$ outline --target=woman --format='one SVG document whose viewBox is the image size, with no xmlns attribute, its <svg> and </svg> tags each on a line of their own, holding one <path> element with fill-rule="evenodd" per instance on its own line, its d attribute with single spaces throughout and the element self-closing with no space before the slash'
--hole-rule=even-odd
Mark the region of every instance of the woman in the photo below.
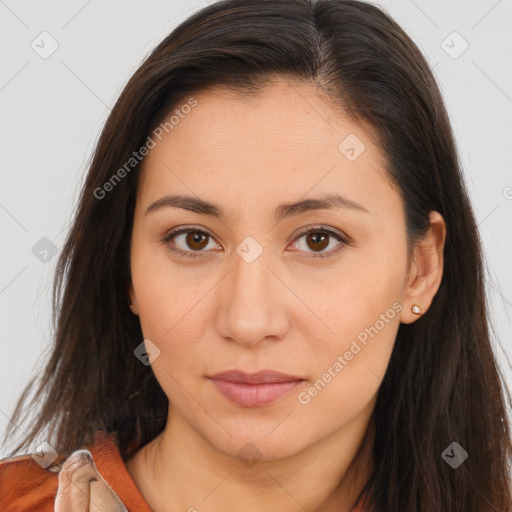
<svg viewBox="0 0 512 512">
<path fill-rule="evenodd" d="M 178 26 L 150 55 L 129 82 L 112 111 L 99 140 L 70 233 L 59 262 L 54 288 L 57 320 L 54 349 L 35 394 L 46 393 L 35 423 L 12 455 L 0 464 L 1 510 L 88 510 L 265 510 L 451 512 L 512 511 L 510 460 L 512 450 L 506 404 L 509 399 L 492 351 L 485 302 L 481 246 L 441 94 L 422 54 L 400 27 L 378 7 L 352 0 L 226 0 L 206 7 Z M 46 428 L 50 429 L 43 454 L 17 455 Z M 28 389 L 19 401 L 11 425 L 18 424 Z"/>
</svg>

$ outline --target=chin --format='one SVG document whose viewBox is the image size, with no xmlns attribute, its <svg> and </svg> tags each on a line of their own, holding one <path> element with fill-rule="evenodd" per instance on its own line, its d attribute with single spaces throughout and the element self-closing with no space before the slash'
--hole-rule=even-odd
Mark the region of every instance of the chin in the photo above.
<svg viewBox="0 0 512 512">
<path fill-rule="evenodd" d="M 268 421 L 263 422 L 259 425 L 254 426 L 248 431 L 247 421 L 244 425 L 232 423 L 222 423 L 231 436 L 223 431 L 221 436 L 217 430 L 215 437 L 208 436 L 207 440 L 214 448 L 228 456 L 238 458 L 247 467 L 252 467 L 258 462 L 282 459 L 292 456 L 306 448 L 309 443 L 313 444 L 315 440 L 309 437 L 303 426 L 292 434 L 289 425 L 285 428 L 283 424 L 279 425 L 280 420 L 270 425 Z"/>
</svg>

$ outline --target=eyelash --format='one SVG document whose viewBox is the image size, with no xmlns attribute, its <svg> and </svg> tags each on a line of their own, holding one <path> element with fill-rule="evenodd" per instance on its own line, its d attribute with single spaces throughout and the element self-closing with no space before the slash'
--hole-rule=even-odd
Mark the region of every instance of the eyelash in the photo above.
<svg viewBox="0 0 512 512">
<path fill-rule="evenodd" d="M 341 251 L 345 245 L 352 245 L 345 237 L 330 229 L 321 226 L 306 229 L 298 233 L 296 239 L 313 232 L 314 233 L 328 234 L 340 242 L 343 242 L 336 248 L 331 250 L 326 253 L 313 253 L 313 255 L 306 257 L 321 258 L 330 257 Z M 167 233 L 162 240 L 162 243 L 168 244 L 170 250 L 180 255 L 192 258 L 202 257 L 201 253 L 205 251 L 184 251 L 171 246 L 169 243 L 173 238 L 181 234 L 193 232 L 206 235 L 211 238 L 215 238 L 211 234 L 206 231 L 189 226 L 178 228 Z"/>
</svg>

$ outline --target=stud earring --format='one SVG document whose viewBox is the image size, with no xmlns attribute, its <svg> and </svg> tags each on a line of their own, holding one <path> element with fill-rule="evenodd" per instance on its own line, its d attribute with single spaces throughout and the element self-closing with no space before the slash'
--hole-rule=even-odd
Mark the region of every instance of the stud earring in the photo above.
<svg viewBox="0 0 512 512">
<path fill-rule="evenodd" d="M 419 305 L 413 304 L 411 308 L 412 313 L 417 314 L 415 315 L 420 315 L 422 314 L 421 307 Z"/>
</svg>

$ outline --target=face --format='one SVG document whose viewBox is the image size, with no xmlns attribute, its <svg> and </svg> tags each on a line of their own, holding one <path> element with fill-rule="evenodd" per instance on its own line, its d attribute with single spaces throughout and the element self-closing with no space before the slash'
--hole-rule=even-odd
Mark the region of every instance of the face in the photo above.
<svg viewBox="0 0 512 512">
<path fill-rule="evenodd" d="M 132 311 L 139 316 L 144 337 L 160 350 L 151 367 L 170 402 L 170 413 L 182 418 L 182 422 L 223 453 L 234 456 L 243 444 L 252 442 L 264 457 L 286 457 L 330 437 L 359 416 L 373 401 L 387 367 L 399 325 L 408 263 L 404 211 L 400 196 L 385 178 L 382 155 L 363 129 L 324 101 L 319 91 L 310 85 L 292 85 L 282 80 L 269 85 L 256 99 L 240 99 L 217 87 L 193 96 L 197 103 L 158 139 L 143 162 L 138 188 L 131 244 Z M 232 384 L 209 378 L 230 369 L 250 373 L 268 369 L 298 378 L 295 382 L 252 385 Z M 215 208 L 194 208 L 192 201 L 172 204 L 160 199 L 176 194 L 213 204 Z M 330 195 L 344 198 L 321 204 L 310 202 Z M 301 207 L 282 206 L 305 201 Z"/>
</svg>

